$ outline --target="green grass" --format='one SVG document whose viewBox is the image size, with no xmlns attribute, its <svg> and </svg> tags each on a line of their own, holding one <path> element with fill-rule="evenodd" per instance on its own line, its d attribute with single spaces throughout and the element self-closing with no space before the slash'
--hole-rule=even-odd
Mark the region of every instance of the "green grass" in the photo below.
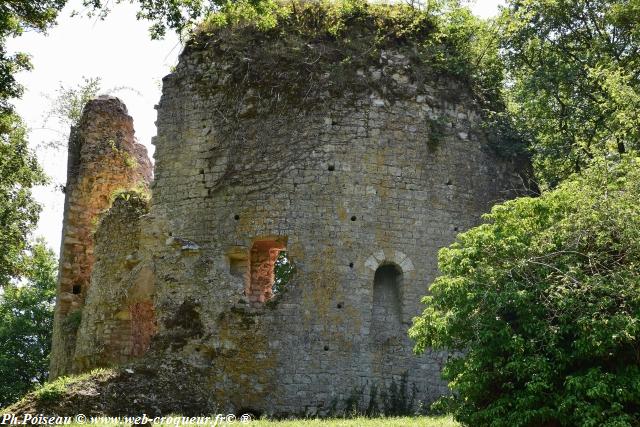
<svg viewBox="0 0 640 427">
<path fill-rule="evenodd" d="M 262 420 L 255 420 L 248 423 L 243 423 L 237 420 L 233 423 L 229 423 L 221 422 L 217 424 L 212 423 L 200 425 L 205 426 L 214 425 L 222 427 L 230 426 L 267 427 L 296 427 L 300 426 L 305 427 L 459 427 L 461 426 L 449 417 L 430 417 L 422 416 L 420 417 L 400 417 L 378 418 L 368 418 L 362 417 L 343 419 L 300 419 L 280 421 Z M 97 425 L 105 427 L 127 427 L 131 424 L 103 423 Z M 72 423 L 68 427 L 86 427 L 86 424 L 78 424 Z M 175 426 L 175 424 L 155 424 L 155 426 Z M 197 424 L 179 424 L 182 426 L 190 426 L 197 427 Z"/>
<path fill-rule="evenodd" d="M 69 387 L 73 385 L 93 377 L 101 377 L 113 374 L 113 371 L 109 369 L 105 369 L 99 368 L 84 374 L 60 377 L 51 382 L 49 382 L 38 388 L 32 392 L 37 401 L 53 401 L 58 399 L 63 396 Z"/>
<path fill-rule="evenodd" d="M 401 417 L 379 418 L 361 418 L 341 419 L 325 419 L 278 421 L 257 420 L 245 425 L 253 427 L 294 427 L 298 426 L 319 427 L 417 427 L 459 427 L 459 424 L 454 421 L 449 417 Z"/>
</svg>

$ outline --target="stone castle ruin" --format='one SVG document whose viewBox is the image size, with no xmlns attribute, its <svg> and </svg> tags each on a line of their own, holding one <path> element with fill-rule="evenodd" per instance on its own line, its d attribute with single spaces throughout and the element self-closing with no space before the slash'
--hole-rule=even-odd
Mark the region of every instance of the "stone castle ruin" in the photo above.
<svg viewBox="0 0 640 427">
<path fill-rule="evenodd" d="M 132 371 L 175 376 L 175 389 L 187 390 L 194 400 L 230 410 L 277 414 L 324 414 L 344 407 L 399 404 L 412 409 L 448 392 L 439 375 L 447 354 L 433 351 L 416 357 L 407 334 L 412 318 L 421 312 L 420 300 L 437 274 L 437 249 L 452 243 L 458 233 L 476 225 L 494 203 L 514 196 L 522 186 L 522 166 L 495 153 L 487 143 L 479 108 L 464 83 L 436 72 L 414 57 L 415 44 L 411 40 L 389 43 L 365 58 L 365 47 L 328 38 L 268 35 L 247 27 L 235 32 L 221 30 L 195 39 L 185 49 L 174 72 L 165 77 L 158 111 L 154 177 L 144 148 L 134 140 L 132 121 L 120 100 L 107 96 L 90 101 L 71 140 L 51 371 L 52 378 L 104 366 L 130 366 Z"/>
</svg>

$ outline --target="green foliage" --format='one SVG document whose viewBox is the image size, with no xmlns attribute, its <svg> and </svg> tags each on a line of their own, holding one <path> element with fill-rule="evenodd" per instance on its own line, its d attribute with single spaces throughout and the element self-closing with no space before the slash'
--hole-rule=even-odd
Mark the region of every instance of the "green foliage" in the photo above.
<svg viewBox="0 0 640 427">
<path fill-rule="evenodd" d="M 413 41 L 418 43 L 418 57 L 443 73 L 456 76 L 476 86 L 477 94 L 489 104 L 498 101 L 502 78 L 502 64 L 497 50 L 499 38 L 492 26 L 477 18 L 466 8 L 457 6 L 452 2 L 430 2 L 431 7 L 422 10 L 401 4 L 392 6 L 367 2 L 363 0 L 345 0 L 341 1 L 301 2 L 294 1 L 278 3 L 273 1 L 255 2 L 248 1 L 228 2 L 217 12 L 210 15 L 195 29 L 193 39 L 197 39 L 199 35 L 211 33 L 224 29 L 236 30 L 251 27 L 263 32 L 267 36 L 284 38 L 297 34 L 312 39 L 339 39 L 347 47 L 364 48 L 355 42 L 364 38 L 368 44 L 364 52 L 374 58 L 379 53 L 379 49 L 400 45 L 404 42 Z M 364 51 L 354 49 L 350 53 L 354 60 Z"/>
<path fill-rule="evenodd" d="M 474 16 L 467 7 L 453 7 L 438 15 L 438 21 L 437 32 L 424 42 L 429 46 L 431 54 L 436 61 L 435 65 L 445 73 L 451 73 L 466 81 L 468 81 L 482 107 L 488 108 L 502 105 L 501 94 L 503 75 L 503 64 L 498 51 L 499 38 L 493 22 L 481 20 Z"/>
<path fill-rule="evenodd" d="M 310 106 L 323 105 L 328 94 L 330 99 L 364 91 L 384 90 L 386 99 L 393 100 L 396 95 L 389 75 L 374 81 L 359 77 L 355 71 L 379 67 L 383 51 L 396 50 L 417 66 L 407 69 L 411 80 L 419 90 L 443 76 L 453 79 L 472 92 L 486 122 L 486 132 L 494 147 L 508 154 L 519 155 L 524 153 L 524 133 L 516 131 L 502 98 L 503 64 L 498 50 L 499 38 L 496 24 L 478 19 L 467 9 L 454 2 L 429 2 L 429 7 L 420 9 L 400 4 L 390 5 L 371 3 L 361 0 L 302 2 L 295 1 L 279 3 L 267 1 L 256 4 L 248 1 L 230 2 L 208 17 L 194 32 L 187 49 L 197 49 L 202 46 L 212 49 L 212 40 L 225 39 L 223 53 L 230 61 L 235 50 L 227 47 L 242 43 L 252 45 L 250 49 L 238 48 L 232 80 L 225 83 L 228 88 L 249 86 L 253 89 L 264 87 L 267 93 L 253 93 L 253 97 L 261 102 L 280 100 L 303 100 Z M 242 103 L 243 93 L 230 95 L 226 98 L 235 105 Z M 262 110 L 273 112 L 280 106 L 270 105 Z M 287 64 L 277 68 L 272 64 Z M 317 48 L 324 43 L 325 49 Z M 288 81 L 284 88 L 282 81 Z M 457 91 L 450 95 L 455 98 Z"/>
<path fill-rule="evenodd" d="M 146 210 L 151 199 L 151 194 L 149 190 L 144 183 L 139 183 L 136 187 L 130 188 L 124 188 L 116 189 L 110 196 L 110 200 L 112 205 L 119 200 L 132 204 L 143 206 Z"/>
<path fill-rule="evenodd" d="M 401 5 L 392 7 L 378 4 L 370 4 L 361 0 L 347 0 L 343 1 L 299 2 L 296 1 L 286 2 L 265 1 L 258 3 L 246 1 L 228 2 L 218 11 L 209 15 L 194 31 L 191 39 L 197 39 L 199 35 L 214 33 L 222 29 L 233 30 L 254 28 L 268 36 L 285 37 L 289 34 L 299 34 L 308 37 L 321 37 L 349 39 L 363 36 L 372 38 L 382 44 L 390 40 L 406 40 L 421 35 L 428 35 L 434 27 L 435 14 L 431 14 Z M 349 34 L 355 24 L 361 24 L 359 29 L 368 30 L 366 34 Z"/>
<path fill-rule="evenodd" d="M 69 385 L 73 383 L 73 379 L 70 377 L 60 377 L 52 382 L 44 384 L 43 386 L 35 390 L 34 395 L 37 400 L 42 401 L 54 401 L 59 399 L 63 396 Z"/>
<path fill-rule="evenodd" d="M 346 399 L 341 400 L 334 398 L 328 408 L 328 413 L 334 416 L 353 417 L 357 416 L 378 417 L 393 417 L 410 415 L 414 415 L 421 412 L 415 410 L 414 406 L 417 388 L 414 382 L 409 386 L 408 377 L 408 372 L 404 371 L 398 383 L 394 378 L 389 385 L 381 387 L 375 383 L 370 387 L 368 395 L 365 393 L 365 386 L 353 387 Z"/>
<path fill-rule="evenodd" d="M 25 30 L 45 31 L 54 21 L 57 13 L 64 5 L 65 0 L 43 0 L 38 2 L 20 1 L 0 2 L 0 9 L 0 288 L 9 287 L 12 280 L 20 276 L 21 272 L 23 251 L 28 247 L 27 241 L 28 235 L 35 226 L 41 209 L 31 195 L 31 187 L 45 183 L 45 177 L 37 162 L 35 155 L 28 148 L 25 126 L 14 112 L 9 100 L 21 96 L 23 89 L 15 80 L 15 73 L 31 68 L 28 56 L 24 53 L 8 54 L 5 47 L 7 38 L 19 36 Z"/>
<path fill-rule="evenodd" d="M 79 327 L 81 323 L 82 317 L 82 311 L 80 308 L 69 313 L 65 318 L 62 324 L 63 327 L 68 334 L 71 335 L 75 334 Z"/>
<path fill-rule="evenodd" d="M 28 56 L 24 53 L 9 54 L 6 50 L 6 39 L 18 36 L 27 30 L 45 31 L 55 20 L 57 14 L 65 4 L 67 0 L 46 0 L 32 1 L 18 0 L 16 1 L 4 1 L 0 3 L 0 116 L 8 113 L 11 109 L 7 99 L 21 96 L 23 89 L 15 80 L 15 74 L 20 71 L 27 70 L 31 68 Z"/>
<path fill-rule="evenodd" d="M 113 152 L 119 157 L 120 157 L 126 167 L 130 169 L 135 169 L 138 165 L 138 163 L 134 156 L 133 156 L 128 152 L 123 149 L 118 148 L 114 139 L 109 139 L 110 145 Z"/>
<path fill-rule="evenodd" d="M 8 285 L 9 281 L 20 275 L 20 259 L 22 252 L 27 246 L 27 236 L 36 224 L 40 210 L 39 206 L 33 198 L 31 192 L 33 185 L 45 184 L 45 177 L 38 164 L 34 154 L 29 150 L 26 138 L 26 131 L 22 122 L 14 113 L 0 113 L 0 264 L 0 288 Z"/>
<path fill-rule="evenodd" d="M 137 168 L 138 164 L 136 160 L 132 155 L 127 152 L 125 152 L 122 154 L 125 165 L 129 168 L 132 169 Z"/>
<path fill-rule="evenodd" d="M 430 347 L 454 351 L 443 372 L 454 392 L 450 402 L 456 418 L 469 425 L 516 426 L 558 425 L 637 426 L 640 422 L 640 204 L 640 159 L 628 156 L 614 161 L 598 160 L 590 169 L 537 198 L 522 198 L 495 206 L 484 224 L 458 236 L 457 242 L 439 252 L 439 268 L 442 273 L 430 288 L 431 294 L 423 299 L 426 308 L 421 316 L 416 318 L 410 332 L 419 353 Z"/>
<path fill-rule="evenodd" d="M 51 107 L 46 116 L 46 120 L 53 118 L 58 120 L 67 127 L 77 126 L 80 121 L 84 107 L 88 101 L 96 97 L 101 89 L 101 78 L 97 77 L 90 77 L 92 78 L 83 77 L 82 82 L 73 87 L 67 87 L 61 84 L 56 91 L 56 95 L 51 101 Z"/>
<path fill-rule="evenodd" d="M 408 376 L 408 372 L 404 372 L 402 375 L 399 384 L 393 379 L 387 390 L 383 389 L 380 394 L 380 414 L 387 416 L 393 416 L 408 415 L 414 413 L 414 408 L 415 396 L 418 390 L 414 382 L 409 388 Z"/>
<path fill-rule="evenodd" d="M 132 169 L 138 166 L 137 160 L 129 153 L 123 149 L 119 149 L 115 139 L 111 138 L 108 141 L 112 150 L 117 156 L 121 157 L 126 167 Z"/>
<path fill-rule="evenodd" d="M 640 68 L 640 3 L 636 0 L 586 0 L 564 1 L 536 0 L 512 0 L 501 21 L 503 47 L 509 70 L 511 110 L 520 120 L 520 127 L 529 129 L 533 137 L 536 168 L 541 181 L 552 187 L 571 174 L 587 167 L 592 159 L 640 148 L 640 80 L 637 73 Z"/>
<path fill-rule="evenodd" d="M 180 34 L 187 34 L 196 23 L 201 21 L 204 17 L 218 9 L 225 4 L 227 0 L 129 0 L 130 3 L 137 3 L 139 9 L 137 18 L 151 21 L 150 34 L 153 39 L 163 38 L 167 30 L 173 30 Z M 114 4 L 121 3 L 125 0 L 81 0 L 90 17 L 96 15 L 101 18 L 106 17 Z M 254 0 L 253 4 L 259 4 L 261 0 Z"/>
<path fill-rule="evenodd" d="M 52 250 L 47 249 L 43 241 L 37 241 L 31 250 L 21 256 L 20 262 L 23 279 L 19 282 L 13 281 L 5 284 L 0 299 L 0 378 L 0 408 L 14 401 L 38 384 L 44 383 L 48 375 L 49 357 L 55 295 L 57 262 Z"/>
<path fill-rule="evenodd" d="M 69 136 L 68 129 L 72 128 L 78 125 L 80 121 L 84 107 L 88 101 L 96 97 L 102 89 L 101 84 L 101 79 L 97 77 L 88 78 L 83 76 L 83 81 L 72 87 L 68 87 L 60 84 L 56 91 L 55 96 L 49 98 L 50 107 L 45 115 L 44 122 L 45 127 L 52 119 L 55 123 L 55 126 L 65 130 L 59 133 L 59 137 L 47 143 L 47 146 L 58 148 L 66 146 Z"/>
<path fill-rule="evenodd" d="M 115 371 L 111 369 L 99 368 L 86 373 L 78 375 L 59 377 L 52 381 L 43 384 L 34 391 L 33 394 L 36 400 L 43 402 L 50 402 L 58 400 L 68 393 L 70 388 L 75 385 L 81 384 L 87 381 L 98 380 L 115 375 Z"/>
<path fill-rule="evenodd" d="M 287 256 L 287 251 L 281 251 L 278 256 L 274 264 L 274 275 L 275 279 L 273 284 L 272 289 L 274 295 L 279 294 L 285 290 L 286 286 L 294 275 L 296 270 L 295 266 Z"/>
</svg>

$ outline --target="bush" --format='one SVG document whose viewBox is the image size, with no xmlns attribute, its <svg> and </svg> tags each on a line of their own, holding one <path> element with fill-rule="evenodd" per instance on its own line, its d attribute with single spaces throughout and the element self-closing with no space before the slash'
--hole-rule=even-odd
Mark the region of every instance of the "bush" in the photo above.
<svg viewBox="0 0 640 427">
<path fill-rule="evenodd" d="M 409 331 L 419 353 L 429 347 L 454 350 L 442 373 L 454 393 L 448 400 L 457 419 L 472 426 L 640 426 L 640 244 L 640 159 L 629 157 L 614 164 L 599 162 L 584 173 L 539 198 L 522 198 L 496 206 L 485 218 L 488 222 L 459 236 L 457 242 L 439 252 L 439 266 L 442 273 L 431 286 L 431 295 L 424 298 L 426 309 Z"/>
<path fill-rule="evenodd" d="M 47 248 L 43 240 L 37 240 L 28 251 L 23 252 L 20 256 L 20 278 L 0 286 L 0 379 L 0 408 L 8 405 L 38 385 L 44 383 L 48 377 L 50 352 L 56 288 L 57 262 L 54 252 Z"/>
</svg>

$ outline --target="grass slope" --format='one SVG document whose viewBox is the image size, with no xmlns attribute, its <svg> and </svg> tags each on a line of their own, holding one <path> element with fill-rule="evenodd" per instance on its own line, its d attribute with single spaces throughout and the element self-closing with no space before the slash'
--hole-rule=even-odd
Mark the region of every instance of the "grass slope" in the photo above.
<svg viewBox="0 0 640 427">
<path fill-rule="evenodd" d="M 454 421 L 449 417 L 400 417 L 378 418 L 362 418 L 342 419 L 326 419 L 275 421 L 257 420 L 245 425 L 253 427 L 294 427 L 298 426 L 313 427 L 414 427 L 459 427 L 459 424 Z"/>
</svg>

